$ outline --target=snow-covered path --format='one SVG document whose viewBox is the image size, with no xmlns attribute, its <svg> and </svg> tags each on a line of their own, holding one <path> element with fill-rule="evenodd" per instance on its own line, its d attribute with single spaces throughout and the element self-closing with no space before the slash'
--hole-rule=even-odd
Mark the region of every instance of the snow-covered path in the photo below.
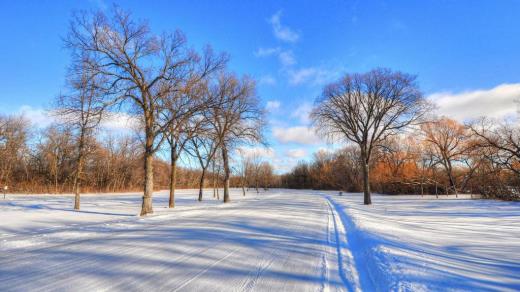
<svg viewBox="0 0 520 292">
<path fill-rule="evenodd" d="M 178 212 L 159 212 L 156 216 L 145 218 L 127 217 L 94 223 L 73 223 L 33 233 L 5 236 L 3 243 L 6 251 L 0 258 L 0 291 L 55 290 L 129 290 L 202 291 L 257 290 L 312 291 L 328 289 L 343 289 L 344 284 L 338 274 L 333 235 L 328 234 L 330 223 L 330 212 L 326 202 L 309 193 L 296 195 L 284 192 L 251 195 L 239 201 L 220 205 L 202 202 L 201 206 L 179 207 Z M 96 198 L 85 198 L 87 202 Z M 84 209 L 89 210 L 86 202 Z"/>
<path fill-rule="evenodd" d="M 251 192 L 244 198 L 237 189 L 232 192 L 232 203 L 224 204 L 206 195 L 207 199 L 200 203 L 196 201 L 196 190 L 185 190 L 177 193 L 177 208 L 167 210 L 167 192 L 159 192 L 154 196 L 155 215 L 143 218 L 136 216 L 139 210 L 140 194 L 88 195 L 83 197 L 81 213 L 70 210 L 73 200 L 72 196 L 10 196 L 0 204 L 0 291 L 56 290 L 79 291 L 103 290 L 148 291 L 429 291 L 446 290 L 479 291 L 520 291 L 520 203 L 477 200 L 412 196 L 373 196 L 373 206 L 363 206 L 361 194 L 345 194 L 339 197 L 336 192 L 275 190 L 258 194 Z"/>
</svg>

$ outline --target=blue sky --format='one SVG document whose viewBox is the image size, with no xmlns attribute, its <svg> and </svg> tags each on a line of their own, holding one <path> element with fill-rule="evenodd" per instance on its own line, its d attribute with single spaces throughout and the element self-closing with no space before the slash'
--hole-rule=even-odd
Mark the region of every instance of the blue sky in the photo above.
<svg viewBox="0 0 520 292">
<path fill-rule="evenodd" d="M 426 95 L 439 105 L 439 112 L 461 120 L 482 114 L 499 117 L 515 113 L 514 99 L 520 97 L 520 1 L 462 1 L 426 1 L 149 1 L 118 1 L 119 6 L 132 11 L 137 18 L 147 19 L 155 32 L 180 29 L 187 35 L 189 43 L 197 49 L 210 43 L 215 50 L 228 52 L 231 56 L 230 69 L 239 73 L 251 75 L 258 80 L 258 94 L 269 110 L 269 124 L 267 134 L 271 148 L 263 153 L 279 167 L 279 171 L 286 170 L 301 159 L 306 159 L 317 149 L 328 146 L 309 129 L 307 114 L 323 85 L 348 72 L 363 72 L 375 67 L 387 67 L 418 75 L 419 84 Z M 109 9 L 113 2 L 105 0 L 90 1 L 1 1 L 0 6 L 0 32 L 2 39 L 0 50 L 0 113 L 23 113 L 39 124 L 45 124 L 46 116 L 42 113 L 63 86 L 69 56 L 62 43 L 72 11 L 80 9 Z"/>
</svg>

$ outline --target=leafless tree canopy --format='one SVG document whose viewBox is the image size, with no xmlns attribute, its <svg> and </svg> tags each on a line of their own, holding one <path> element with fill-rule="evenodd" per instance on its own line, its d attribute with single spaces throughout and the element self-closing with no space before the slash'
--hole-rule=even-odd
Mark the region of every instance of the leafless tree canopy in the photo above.
<svg viewBox="0 0 520 292">
<path fill-rule="evenodd" d="M 167 115 L 161 116 L 162 112 L 173 104 L 179 104 L 177 97 L 187 93 L 200 81 L 210 73 L 223 67 L 227 58 L 223 56 L 215 56 L 210 49 L 206 49 L 202 57 L 187 47 L 186 38 L 180 31 L 158 35 L 152 33 L 146 22 L 133 20 L 130 14 L 118 8 L 114 8 L 111 15 L 107 16 L 102 12 L 92 13 L 78 12 L 73 19 L 65 43 L 71 49 L 73 60 L 72 70 L 88 71 L 90 76 L 100 77 L 104 82 L 97 87 L 102 90 L 107 103 L 133 108 L 140 115 L 143 127 L 145 180 L 143 202 L 141 215 L 152 213 L 153 171 L 153 156 L 160 146 L 162 141 L 166 136 L 162 134 L 171 126 L 173 120 L 179 118 L 178 113 L 183 111 L 174 111 Z M 160 118 L 166 116 L 166 122 Z"/>
<path fill-rule="evenodd" d="M 325 87 L 321 97 L 317 99 L 316 104 L 311 116 L 319 132 L 331 138 L 343 138 L 360 146 L 362 163 L 364 170 L 364 180 L 365 204 L 371 204 L 368 180 L 368 166 L 373 150 L 390 136 L 395 135 L 407 127 L 415 123 L 424 115 L 426 103 L 415 82 L 415 77 L 404 73 L 391 71 L 387 69 L 377 69 L 363 74 L 349 74 L 340 80 Z"/>
<path fill-rule="evenodd" d="M 208 120 L 211 121 L 212 129 L 218 139 L 222 155 L 224 170 L 224 201 L 229 202 L 229 182 L 231 174 L 229 154 L 232 149 L 239 145 L 246 143 L 257 143 L 263 141 L 264 116 L 264 112 L 260 106 L 255 90 L 255 85 L 254 81 L 246 77 L 239 79 L 231 74 L 222 73 L 215 84 L 211 86 L 211 92 L 217 105 L 213 107 L 207 113 Z"/>
</svg>

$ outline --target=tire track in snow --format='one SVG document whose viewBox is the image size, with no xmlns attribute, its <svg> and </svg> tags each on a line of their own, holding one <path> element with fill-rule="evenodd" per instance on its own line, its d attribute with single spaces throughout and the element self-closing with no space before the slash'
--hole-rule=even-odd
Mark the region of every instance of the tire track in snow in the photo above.
<svg viewBox="0 0 520 292">
<path fill-rule="evenodd" d="M 203 270 L 198 272 L 195 276 L 187 280 L 182 284 L 174 289 L 172 290 L 174 291 L 178 291 L 186 286 L 195 280 L 215 266 L 221 262 L 225 260 L 241 248 L 236 248 L 218 260 L 206 266 Z"/>
<path fill-rule="evenodd" d="M 87 239 L 60 244 L 42 248 L 36 250 L 36 254 L 30 254 L 21 258 L 15 256 L 10 262 L 0 261 L 1 266 L 10 266 L 14 264 L 18 266 L 28 265 L 32 265 L 34 258 L 38 252 L 48 248 L 65 247 L 65 250 L 78 251 L 85 253 L 98 250 L 93 246 L 82 247 L 83 244 L 91 240 L 102 240 L 111 239 L 134 232 L 136 230 L 130 229 L 126 229 L 119 233 L 103 237 L 103 236 L 93 239 Z M 75 267 L 80 267 L 91 262 L 91 258 L 86 255 L 81 258 L 74 258 L 63 261 L 58 261 L 51 265 L 46 265 L 46 270 L 39 272 L 36 277 L 31 277 L 31 281 L 37 281 L 56 274 L 57 271 L 66 271 Z M 224 241 L 233 237 L 233 234 L 221 237 L 218 241 L 208 242 L 201 248 L 190 249 L 189 252 L 175 258 L 170 262 L 181 263 L 198 255 L 202 252 L 212 249 L 214 244 Z M 122 249 L 118 246 L 114 246 L 107 249 L 103 249 L 103 253 L 112 256 L 122 256 L 135 254 L 141 250 L 139 246 Z M 1 278 L 3 282 L 14 280 L 19 281 L 10 282 L 10 286 L 16 287 L 20 281 L 22 285 L 27 281 L 23 279 L 15 279 L 19 276 L 15 275 L 7 278 Z M 148 222 L 142 227 L 152 231 L 151 227 L 156 227 L 169 223 L 165 220 L 160 221 Z M 69 279 L 59 279 L 45 286 L 59 286 L 62 282 L 66 283 Z M 133 263 L 139 263 L 143 259 L 138 258 L 124 263 L 123 265 L 133 267 Z M 254 212 L 254 210 L 244 212 L 239 209 L 234 210 L 228 210 L 234 213 L 240 212 L 241 215 L 246 215 Z M 194 214 L 182 214 L 185 216 L 176 216 L 173 218 L 168 218 L 168 220 L 174 220 L 180 218 L 194 216 Z M 127 272 L 137 271 L 139 268 L 132 268 Z M 169 269 L 166 266 L 162 271 Z M 117 286 L 121 283 L 108 286 Z M 134 222 L 139 224 L 139 221 Z M 131 226 L 136 228 L 136 225 Z"/>
<path fill-rule="evenodd" d="M 336 249 L 338 268 L 339 275 L 345 286 L 350 291 L 371 291 L 362 288 L 360 283 L 358 271 L 352 253 L 349 248 L 346 229 L 333 204 L 332 200 L 329 196 L 325 196 L 325 198 L 329 208 L 333 223 L 333 227 L 336 245 Z"/>
<path fill-rule="evenodd" d="M 26 252 L 35 253 L 49 249 L 59 248 L 71 245 L 80 244 L 93 240 L 106 239 L 111 239 L 134 232 L 127 226 L 134 227 L 141 222 L 147 228 L 152 228 L 163 225 L 166 220 L 173 220 L 183 218 L 197 216 L 191 212 L 203 213 L 211 209 L 228 209 L 224 207 L 233 207 L 233 205 L 216 205 L 218 206 L 198 207 L 186 210 L 182 210 L 184 213 L 177 213 L 163 214 L 145 217 L 137 217 L 126 220 L 115 220 L 107 222 L 103 222 L 92 224 L 77 226 L 68 230 L 58 231 L 52 235 L 59 238 L 59 234 L 70 232 L 83 232 L 87 229 L 92 229 L 85 235 L 89 237 L 74 240 L 58 239 L 59 243 L 49 244 L 49 241 L 42 241 L 38 248 L 32 248 L 34 245 L 21 248 L 12 248 L 9 254 L 0 257 L 0 264 L 8 264 L 34 257 Z M 52 239 L 52 237 L 42 234 L 43 235 L 34 236 L 27 238 L 22 239 L 27 240 L 38 238 Z M 13 257 L 12 253 L 17 253 L 26 254 L 26 256 L 17 256 Z M 117 229 L 110 228 L 109 225 L 119 225 Z M 10 260 L 3 260 L 6 258 L 13 258 Z M 95 229 L 100 226 L 103 229 Z M 235 202 L 235 204 L 243 202 Z M 246 213 L 251 213 L 251 211 Z"/>
</svg>

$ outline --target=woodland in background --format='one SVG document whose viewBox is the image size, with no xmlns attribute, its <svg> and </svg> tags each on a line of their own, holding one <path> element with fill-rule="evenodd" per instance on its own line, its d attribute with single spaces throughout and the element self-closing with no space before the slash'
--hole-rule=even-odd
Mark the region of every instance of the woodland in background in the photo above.
<svg viewBox="0 0 520 292">
<path fill-rule="evenodd" d="M 435 194 L 439 195 L 465 193 L 480 194 L 488 198 L 495 198 L 507 200 L 520 200 L 520 129 L 518 125 L 505 121 L 497 121 L 484 118 L 464 125 L 443 116 L 421 124 L 420 128 L 414 130 L 405 135 L 391 137 L 378 147 L 374 156 L 370 161 L 371 175 L 370 185 L 373 190 L 380 193 L 395 194 Z M 281 176 L 281 186 L 290 188 L 342 190 L 349 192 L 362 192 L 362 170 L 360 164 L 360 154 L 357 147 L 350 146 L 335 152 L 322 151 L 315 153 L 312 162 L 301 162 L 289 173 Z"/>
<path fill-rule="evenodd" d="M 73 191 L 74 172 L 77 161 L 77 141 L 69 128 L 54 124 L 44 129 L 36 129 L 24 116 L 0 116 L 0 182 L 9 187 L 9 192 L 22 193 L 69 193 Z M 84 176 L 82 186 L 84 192 L 108 192 L 141 191 L 144 182 L 143 155 L 141 142 L 134 135 L 106 135 L 99 139 L 90 138 L 87 158 L 84 165 Z M 272 166 L 252 155 L 251 157 L 243 157 L 237 165 L 237 174 L 231 177 L 230 185 L 234 187 L 261 188 L 274 186 Z M 177 166 L 176 186 L 180 188 L 198 188 L 200 183 L 201 170 Z M 156 190 L 168 189 L 170 181 L 170 163 L 156 157 L 154 161 L 154 184 Z M 215 167 L 209 170 L 204 187 L 209 188 L 218 187 L 222 188 L 222 164 L 218 159 Z"/>
</svg>

